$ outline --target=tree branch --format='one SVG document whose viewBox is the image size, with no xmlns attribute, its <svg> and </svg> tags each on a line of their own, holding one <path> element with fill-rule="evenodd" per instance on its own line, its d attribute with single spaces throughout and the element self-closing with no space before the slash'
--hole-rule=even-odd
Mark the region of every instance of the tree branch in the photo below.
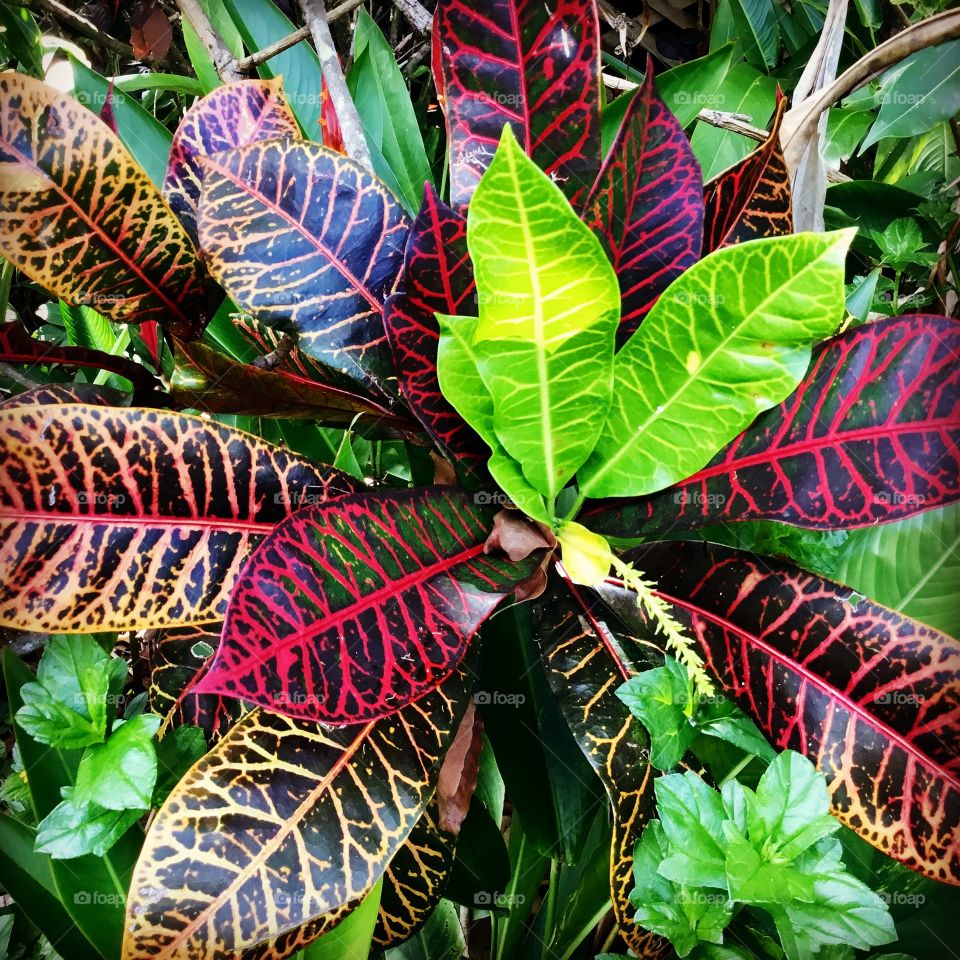
<svg viewBox="0 0 960 960">
<path fill-rule="evenodd" d="M 371 155 L 364 135 L 360 118 L 347 87 L 327 20 L 322 0 L 300 0 L 300 5 L 314 41 L 320 61 L 322 73 L 341 127 L 344 142 L 348 155 L 369 170 L 373 169 Z"/>
<path fill-rule="evenodd" d="M 234 82 L 243 79 L 232 53 L 217 32 L 197 0 L 176 0 L 182 15 L 191 25 L 206 49 L 221 79 L 226 83 Z"/>
<path fill-rule="evenodd" d="M 262 49 L 236 61 L 236 69 L 242 73 L 246 73 L 263 63 L 301 42 L 311 38 L 311 30 L 309 26 L 304 26 L 285 37 Z M 327 23 L 331 23 L 348 14 L 363 4 L 366 0 L 346 0 L 326 14 Z"/>
<path fill-rule="evenodd" d="M 428 11 L 416 0 L 394 0 L 394 3 L 406 18 L 417 31 L 422 34 L 426 34 L 430 32 L 432 23 L 432 14 Z"/>
</svg>

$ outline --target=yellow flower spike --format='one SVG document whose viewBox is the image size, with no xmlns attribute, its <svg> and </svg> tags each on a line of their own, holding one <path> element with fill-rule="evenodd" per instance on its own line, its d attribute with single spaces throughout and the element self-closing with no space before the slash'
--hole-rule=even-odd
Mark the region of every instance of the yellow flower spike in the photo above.
<svg viewBox="0 0 960 960">
<path fill-rule="evenodd" d="M 655 593 L 656 582 L 646 580 L 643 574 L 618 558 L 603 537 L 574 522 L 567 522 L 556 535 L 561 548 L 563 565 L 570 579 L 579 584 L 594 587 L 602 583 L 612 568 L 626 588 L 636 593 L 638 605 L 651 620 L 656 631 L 664 637 L 667 649 L 683 664 L 697 693 L 703 696 L 712 695 L 713 688 L 701 658 L 684 632 L 683 626 L 674 618 L 669 604 Z"/>
</svg>

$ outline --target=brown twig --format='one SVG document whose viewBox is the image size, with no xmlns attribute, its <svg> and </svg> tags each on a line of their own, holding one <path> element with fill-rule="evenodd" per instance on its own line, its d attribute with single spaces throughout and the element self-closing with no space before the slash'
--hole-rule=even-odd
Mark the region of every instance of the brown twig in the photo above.
<svg viewBox="0 0 960 960">
<path fill-rule="evenodd" d="M 309 26 L 305 26 L 259 51 L 236 61 L 235 66 L 240 73 L 246 73 L 263 63 L 301 42 L 311 38 L 311 30 Z M 365 0 L 347 0 L 328 12 L 325 18 L 329 24 L 350 13 L 365 2 Z"/>
<path fill-rule="evenodd" d="M 189 22 L 206 49 L 221 79 L 226 83 L 234 82 L 242 79 L 232 53 L 214 28 L 204 10 L 196 0 L 177 0 L 178 6 L 184 19 Z"/>
<path fill-rule="evenodd" d="M 364 134 L 361 121 L 348 89 L 329 27 L 322 0 L 300 0 L 300 5 L 314 41 L 320 61 L 322 73 L 341 127 L 345 147 L 349 156 L 368 169 L 372 169 L 371 155 Z"/>
</svg>

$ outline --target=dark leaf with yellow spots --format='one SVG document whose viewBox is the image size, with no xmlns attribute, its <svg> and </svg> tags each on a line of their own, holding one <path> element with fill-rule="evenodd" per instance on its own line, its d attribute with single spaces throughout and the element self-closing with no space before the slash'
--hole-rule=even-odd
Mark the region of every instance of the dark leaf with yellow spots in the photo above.
<svg viewBox="0 0 960 960">
<path fill-rule="evenodd" d="M 626 943 L 641 958 L 660 958 L 668 955 L 669 943 L 634 924 L 630 894 L 633 887 L 633 851 L 654 808 L 654 770 L 649 763 L 649 739 L 644 728 L 615 693 L 639 666 L 656 666 L 659 654 L 623 635 L 614 633 L 605 621 L 602 606 L 588 591 L 558 578 L 536 606 L 535 624 L 549 683 L 570 729 L 607 792 L 612 807 L 613 831 L 610 864 L 610 893 L 617 924 Z"/>
<path fill-rule="evenodd" d="M 194 688 L 212 660 L 220 639 L 220 628 L 214 625 L 209 627 L 186 627 L 152 632 L 148 637 L 150 672 L 149 698 L 151 710 L 164 718 L 158 733 L 161 738 L 169 730 L 185 724 L 201 727 L 209 743 L 218 742 L 243 714 L 242 701 L 210 694 L 198 694 Z"/>
</svg>

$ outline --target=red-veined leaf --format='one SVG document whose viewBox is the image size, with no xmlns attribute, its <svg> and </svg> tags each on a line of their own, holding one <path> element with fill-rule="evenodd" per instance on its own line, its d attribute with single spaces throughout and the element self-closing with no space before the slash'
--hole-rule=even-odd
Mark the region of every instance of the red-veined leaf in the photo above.
<svg viewBox="0 0 960 960">
<path fill-rule="evenodd" d="M 384 314 L 384 322 L 391 346 L 403 398 L 434 440 L 457 457 L 473 467 L 487 448 L 442 395 L 437 376 L 439 333 L 436 312 L 451 315 L 474 315 L 476 290 L 472 267 L 467 248 L 465 218 L 442 202 L 432 187 L 427 183 L 421 208 L 408 237 L 402 280 L 403 292 L 389 297 Z"/>
<path fill-rule="evenodd" d="M 200 418 L 150 410 L 79 405 L 18 406 L 0 409 L 0 625 L 56 633 L 156 628 L 222 621 L 230 591 L 250 548 L 303 502 L 320 502 L 357 489 L 360 484 L 330 467 L 319 467 L 249 435 Z"/>
<path fill-rule="evenodd" d="M 617 273 L 622 295 L 622 307 L 618 341 L 621 345 L 636 330 L 659 296 L 675 278 L 699 260 L 703 235 L 703 186 L 700 168 L 682 127 L 660 98 L 654 86 L 652 58 L 648 58 L 646 80 L 632 98 L 619 131 L 585 205 L 584 218 L 602 240 Z"/>
<path fill-rule="evenodd" d="M 320 145 L 291 141 L 267 141 L 205 159 L 199 222 L 200 242 L 211 272 L 239 306 L 270 326 L 299 336 L 299 346 L 308 354 L 376 392 L 390 394 L 391 359 L 382 319 L 384 301 L 394 288 L 401 265 L 409 224 L 401 207 L 377 179 L 355 162 Z"/>
<path fill-rule="evenodd" d="M 819 346 L 805 380 L 781 406 L 766 412 L 692 478 L 666 491 L 632 501 L 598 503 L 585 511 L 586 524 L 604 534 L 636 536 L 739 520 L 771 519 L 805 527 L 828 529 L 857 527 L 901 519 L 960 499 L 960 322 L 946 317 L 906 316 L 859 327 Z"/>
<path fill-rule="evenodd" d="M 198 341 L 188 342 L 175 341 L 175 365 L 171 378 L 171 393 L 178 403 L 188 408 L 211 412 L 254 415 L 267 418 L 306 419 L 323 425 L 348 427 L 360 416 L 357 427 L 366 434 L 395 436 L 399 433 L 417 432 L 418 425 L 395 414 L 366 397 L 324 384 L 318 384 L 295 374 L 279 369 L 270 370 L 236 361 Z"/>
<path fill-rule="evenodd" d="M 388 718 L 356 726 L 332 728 L 256 709 L 247 715 L 179 783 L 152 824 L 131 883 L 123 960 L 260 960 L 282 960 L 338 921 L 377 882 L 421 815 L 435 787 L 441 761 L 455 733 L 468 697 L 468 674 L 456 671 L 437 689 Z"/>
<path fill-rule="evenodd" d="M 202 175 L 200 158 L 260 141 L 287 137 L 299 138 L 301 129 L 283 97 L 282 78 L 263 80 L 246 80 L 219 87 L 188 110 L 174 135 L 162 192 L 192 237 L 197 237 L 197 209 L 200 199 Z"/>
<path fill-rule="evenodd" d="M 657 665 L 658 654 L 643 650 L 629 638 L 615 635 L 605 623 L 598 601 L 570 582 L 554 579 L 549 593 L 536 603 L 534 622 L 550 687 L 574 736 L 607 792 L 614 817 L 610 864 L 610 893 L 615 916 L 624 941 L 639 957 L 664 957 L 670 944 L 636 925 L 630 895 L 633 888 L 633 852 L 655 805 L 653 787 L 655 772 L 649 763 L 649 739 L 642 725 L 616 695 L 616 690 L 637 671 L 634 664 Z M 622 645 L 630 643 L 629 652 Z"/>
<path fill-rule="evenodd" d="M 145 405 L 170 406 L 170 399 L 163 389 L 161 383 L 141 365 L 124 357 L 85 347 L 61 346 L 36 339 L 28 334 L 18 321 L 0 322 L 0 362 L 46 366 L 59 365 L 109 371 L 129 380 L 134 389 L 134 401 Z"/>
<path fill-rule="evenodd" d="M 882 851 L 934 879 L 960 885 L 960 642 L 868 600 L 855 598 L 850 590 L 787 565 L 708 543 L 681 541 L 653 544 L 630 554 L 635 565 L 657 580 L 657 592 L 672 604 L 699 643 L 709 670 L 780 749 L 792 749 L 809 756 L 828 779 L 834 815 Z M 635 595 L 615 586 L 604 586 L 600 592 L 628 624 L 642 621 Z"/>
<path fill-rule="evenodd" d="M 435 13 L 433 30 L 442 55 L 442 90 L 445 101 L 450 158 L 451 201 L 456 208 L 465 206 L 496 151 L 504 124 L 509 124 L 529 156 L 559 184 L 569 198 L 576 200 L 593 184 L 601 164 L 600 129 L 600 53 L 598 13 L 593 0 L 491 0 L 481 6 L 461 0 L 441 0 Z"/>
<path fill-rule="evenodd" d="M 475 505 L 473 496 L 452 487 L 435 487 L 416 490 L 356 494 L 334 504 L 305 508 L 279 526 L 251 556 L 232 595 L 219 651 L 210 671 L 198 689 L 240 697 L 286 715 L 330 723 L 360 723 L 384 716 L 435 688 L 460 662 L 476 629 L 514 587 L 532 574 L 542 557 L 538 553 L 519 563 L 484 554 L 484 543 L 492 525 L 493 511 Z"/>
<path fill-rule="evenodd" d="M 152 711 L 164 718 L 158 734 L 162 737 L 166 730 L 186 724 L 201 727 L 210 744 L 218 742 L 243 714 L 243 704 L 236 699 L 196 693 L 193 688 L 211 663 L 220 639 L 220 627 L 209 627 L 190 627 L 153 632 L 148 638 L 148 652 L 150 667 L 149 701 Z"/>
<path fill-rule="evenodd" d="M 705 211 L 703 253 L 707 254 L 721 247 L 750 240 L 793 233 L 791 181 L 780 143 L 780 127 L 788 101 L 778 91 L 778 101 L 773 124 L 768 139 L 742 160 L 707 183 L 704 190 Z"/>
<path fill-rule="evenodd" d="M 71 305 L 87 304 L 112 320 L 137 323 L 152 319 L 186 340 L 200 333 L 206 321 L 199 262 L 191 240 L 147 176 L 119 140 L 95 114 L 41 81 L 9 72 L 0 77 L 0 253 L 32 279 Z"/>
</svg>

